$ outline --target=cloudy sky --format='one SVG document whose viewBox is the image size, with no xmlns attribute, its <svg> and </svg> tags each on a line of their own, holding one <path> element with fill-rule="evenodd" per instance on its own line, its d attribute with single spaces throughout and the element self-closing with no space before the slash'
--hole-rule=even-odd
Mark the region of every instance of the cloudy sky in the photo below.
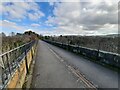
<svg viewBox="0 0 120 90">
<path fill-rule="evenodd" d="M 90 35 L 96 35 L 111 34 L 118 33 L 118 0 L 72 0 L 59 0 L 59 2 L 54 0 L 45 0 L 40 2 L 40 0 L 35 1 L 31 0 L 24 1 L 18 2 L 15 0 L 8 0 L 13 2 L 7 2 L 7 0 L 4 0 L 4 2 L 1 2 L 0 5 L 0 28 L 2 31 L 0 32 L 4 32 L 8 35 L 11 32 L 16 32 L 22 33 L 25 31 L 31 30 L 43 35 Z"/>
</svg>

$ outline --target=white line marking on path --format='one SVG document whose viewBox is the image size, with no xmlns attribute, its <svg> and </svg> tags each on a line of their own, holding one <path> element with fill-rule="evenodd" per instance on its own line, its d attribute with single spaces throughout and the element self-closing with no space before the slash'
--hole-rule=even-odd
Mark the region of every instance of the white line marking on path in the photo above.
<svg viewBox="0 0 120 90">
<path fill-rule="evenodd" d="M 80 76 L 82 75 L 78 76 L 80 75 L 76 72 L 80 72 L 78 71 L 77 71 L 72 67 L 69 65 L 65 64 L 68 69 L 70 69 L 70 72 L 71 70 L 73 74 L 78 77 L 77 83 L 79 80 L 85 83 L 88 87 L 94 89 L 92 90 L 96 90 L 96 87 L 93 85 L 87 80 L 86 80 L 84 75 Z M 65 60 L 61 59 L 61 57 L 56 54 L 55 51 L 54 51 L 47 45 L 46 45 L 51 52 L 62 62 Z M 89 83 L 88 84 L 88 82 L 89 82 Z M 91 87 L 91 85 L 92 85 L 92 86 Z"/>
</svg>

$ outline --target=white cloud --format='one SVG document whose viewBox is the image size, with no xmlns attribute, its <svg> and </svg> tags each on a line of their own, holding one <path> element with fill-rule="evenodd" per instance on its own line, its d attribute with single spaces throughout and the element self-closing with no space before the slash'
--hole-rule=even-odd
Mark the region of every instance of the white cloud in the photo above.
<svg viewBox="0 0 120 90">
<path fill-rule="evenodd" d="M 0 26 L 3 27 L 8 28 L 9 31 L 9 28 L 13 28 L 12 29 L 24 31 L 26 29 L 22 26 L 20 26 L 13 22 L 7 21 L 9 20 L 2 20 L 4 21 L 0 21 Z"/>
<path fill-rule="evenodd" d="M 104 34 L 117 33 L 118 14 L 117 9 L 118 11 L 118 0 L 78 0 L 61 0 L 57 1 L 55 0 L 50 0 L 50 3 L 48 3 L 52 6 L 54 6 L 54 8 L 53 12 L 54 16 L 49 16 L 47 21 L 45 21 L 45 24 L 48 26 L 56 26 L 56 28 L 52 28 L 53 30 L 46 30 L 44 31 L 42 30 L 30 29 L 43 34 L 53 35 L 56 34 L 77 34 L 75 35 L 82 34 L 92 34 L 90 35 L 97 34 Z M 33 2 L 32 3 L 28 2 L 17 3 L 17 2 L 9 6 L 4 3 L 0 4 L 3 8 L 4 9 L 0 9 L 0 12 L 4 14 L 5 16 L 9 16 L 9 18 L 20 20 L 19 19 L 29 18 L 31 20 L 38 20 L 45 15 L 44 13 L 40 11 L 40 8 L 37 3 Z M 30 30 L 28 28 L 26 29 L 23 25 L 23 27 L 11 22 L 7 21 L 3 21 L 3 24 L 4 22 L 5 26 L 15 28 L 18 30 L 22 29 L 26 30 Z M 38 27 L 42 24 L 34 23 L 30 25 L 34 28 L 34 27 Z M 63 3 L 59 3 L 59 1 L 60 1 Z M 56 2 L 58 3 L 55 3 Z"/>
<path fill-rule="evenodd" d="M 28 17 L 32 20 L 36 20 L 44 16 L 44 14 L 41 10 L 40 12 L 40 8 L 37 3 L 33 2 L 13 2 L 9 3 L 11 2 L 7 3 L 9 2 L 3 2 L 5 3 L 1 3 L 2 7 L 1 9 L 0 7 L 0 14 L 1 12 L 4 16 L 15 19 L 22 19 Z"/>
<path fill-rule="evenodd" d="M 33 27 L 39 27 L 40 25 L 41 24 L 34 23 L 30 25 Z"/>
<path fill-rule="evenodd" d="M 118 9 L 117 4 L 119 3 L 115 2 L 112 2 L 111 0 L 108 2 L 104 0 L 99 0 L 93 1 L 95 0 L 88 0 L 91 2 L 79 2 L 79 0 L 75 3 L 76 2 L 70 2 L 66 0 L 66 2 L 58 3 L 55 4 L 55 7 L 53 11 L 54 17 L 50 16 L 49 16 L 47 21 L 45 22 L 48 24 L 52 24 L 57 26 L 57 28 L 55 30 L 56 33 L 61 34 L 61 33 L 64 34 L 96 34 L 96 35 L 100 34 L 104 34 L 117 33 L 118 15 L 117 11 Z"/>
<path fill-rule="evenodd" d="M 44 14 L 40 12 L 36 13 L 32 14 L 34 13 L 29 13 L 28 16 L 31 20 L 37 20 L 43 16 L 44 16 Z"/>
<path fill-rule="evenodd" d="M 54 2 L 52 1 L 48 3 L 50 4 L 48 5 L 53 6 L 54 4 Z"/>
<path fill-rule="evenodd" d="M 17 32 L 21 32 L 22 33 L 26 31 L 30 31 L 30 30 L 35 32 L 39 34 L 42 32 L 40 31 L 44 31 L 37 28 L 38 27 L 41 25 L 37 23 L 30 24 L 32 25 L 27 25 L 27 28 L 26 25 L 24 26 L 18 24 L 7 20 L 3 20 L 1 21 L 0 22 L 0 27 L 3 27 L 0 29 L 3 29 L 1 32 L 5 32 L 3 30 L 5 29 L 2 28 L 6 28 L 7 30 L 12 29 L 13 31 L 14 33 L 14 31 Z M 31 26 L 32 26 L 32 27 L 31 28 Z"/>
<path fill-rule="evenodd" d="M 37 27 L 40 26 L 39 24 L 36 23 L 34 23 L 29 26 L 26 27 L 26 26 L 19 25 L 15 23 L 7 20 L 2 20 L 2 21 L 0 21 L 0 27 L 3 27 L 0 29 L 5 28 L 9 30 L 9 29 L 12 29 L 13 30 L 13 33 L 15 31 L 15 32 L 22 32 L 22 33 L 26 31 L 29 31 L 29 30 L 33 31 L 39 34 L 40 34 L 40 30 L 36 28 L 34 28 L 34 27 Z M 1 31 L 1 32 L 4 32 L 4 31 Z M 31 27 L 31 26 L 33 26 Z M 32 27 L 33 27 L 33 28 Z M 7 32 L 6 32 L 7 33 Z"/>
</svg>

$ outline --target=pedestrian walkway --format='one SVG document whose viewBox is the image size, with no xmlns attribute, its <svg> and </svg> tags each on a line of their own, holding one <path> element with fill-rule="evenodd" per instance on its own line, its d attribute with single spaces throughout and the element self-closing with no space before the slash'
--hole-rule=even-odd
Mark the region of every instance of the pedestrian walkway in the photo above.
<svg viewBox="0 0 120 90">
<path fill-rule="evenodd" d="M 84 88 L 84 84 L 80 81 L 76 80 L 79 79 L 69 71 L 71 70 L 68 70 L 64 64 L 60 62 L 59 58 L 55 55 L 47 45 L 45 42 L 41 41 L 39 41 L 38 46 L 38 53 L 37 51 L 36 61 L 33 74 L 32 84 L 32 88 Z"/>
</svg>

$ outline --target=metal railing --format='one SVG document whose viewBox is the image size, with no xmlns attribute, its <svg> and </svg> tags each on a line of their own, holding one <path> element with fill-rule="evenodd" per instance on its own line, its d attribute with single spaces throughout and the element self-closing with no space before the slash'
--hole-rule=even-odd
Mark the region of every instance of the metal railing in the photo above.
<svg viewBox="0 0 120 90">
<path fill-rule="evenodd" d="M 7 84 L 9 80 L 12 75 L 12 73 L 14 73 L 16 69 L 17 68 L 18 68 L 21 61 L 26 55 L 26 54 L 31 48 L 35 43 L 37 41 L 32 41 L 28 43 L 20 46 L 16 48 L 4 53 L 0 55 L 0 88 L 2 88 Z"/>
</svg>

